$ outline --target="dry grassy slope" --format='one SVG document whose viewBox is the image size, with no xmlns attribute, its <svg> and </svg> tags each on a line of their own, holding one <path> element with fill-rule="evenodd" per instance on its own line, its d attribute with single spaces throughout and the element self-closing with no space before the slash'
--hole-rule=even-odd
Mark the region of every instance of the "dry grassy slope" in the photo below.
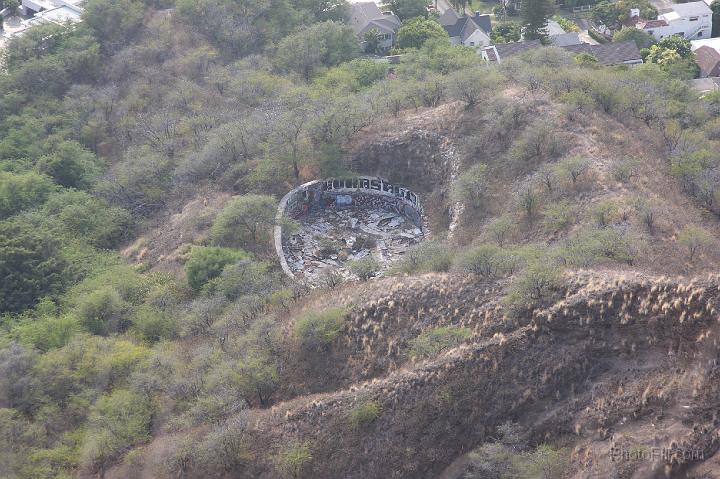
<svg viewBox="0 0 720 479">
<path fill-rule="evenodd" d="M 347 288 L 340 296 L 358 305 L 334 350 L 357 350 L 360 343 L 378 351 L 359 363 L 366 369 L 373 361 L 389 370 L 385 348 L 408 334 L 403 328 L 393 328 L 394 318 L 411 317 L 421 311 L 426 312 L 426 328 L 449 321 L 473 327 L 476 334 L 463 345 L 420 363 L 403 362 L 392 372 L 330 392 L 299 397 L 253 413 L 249 438 L 255 460 L 246 470 L 234 472 L 231 477 L 278 477 L 273 462 L 279 446 L 297 440 L 309 442 L 313 452 L 312 468 L 305 477 L 437 477 L 449 463 L 492 436 L 496 426 L 511 418 L 526 426 L 535 442 L 552 441 L 573 448 L 573 477 L 611 477 L 620 471 L 607 455 L 613 441 L 634 445 L 678 445 L 702 449 L 709 458 L 717 448 L 716 412 L 720 402 L 720 385 L 716 365 L 720 277 L 691 281 L 639 275 L 601 275 L 581 272 L 568 278 L 566 297 L 551 307 L 536 312 L 526 320 L 509 320 L 500 308 L 481 306 L 496 295 L 470 283 L 438 274 L 409 280 L 386 279 L 356 291 Z M 353 430 L 347 417 L 358 403 L 374 400 L 383 408 L 378 420 L 362 430 Z M 145 468 L 146 477 L 161 477 L 162 447 L 156 442 Z M 624 464 L 622 477 L 649 477 L 649 465 L 640 463 L 635 473 Z M 201 470 L 191 477 L 204 477 Z"/>
<path fill-rule="evenodd" d="M 703 449 L 708 457 L 716 450 L 715 412 L 720 398 L 715 369 L 719 291 L 719 278 L 690 282 L 633 276 L 629 279 L 618 277 L 601 279 L 586 277 L 572 281 L 566 298 L 549 308 L 535 313 L 530 324 L 493 337 L 479 332 L 468 344 L 425 362 L 405 366 L 383 378 L 330 394 L 294 400 L 257 414 L 255 438 L 264 447 L 298 438 L 312 442 L 315 455 L 314 470 L 308 477 L 434 477 L 456 456 L 487 439 L 496 425 L 508 419 L 519 420 L 533 432 L 534 440 L 558 440 L 575 447 L 573 464 L 577 477 L 612 477 L 613 465 L 604 453 L 614 439 L 649 445 L 676 444 Z M 352 431 L 347 422 L 347 414 L 360 400 L 377 400 L 384 413 L 367 431 Z M 464 298 L 454 296 L 454 289 L 437 288 L 436 292 L 451 304 Z M 468 310 L 458 320 L 479 323 Z M 504 322 L 501 311 L 485 322 Z M 347 336 L 367 336 L 348 326 Z M 250 476 L 262 474 L 262 468 L 248 472 Z M 647 423 L 655 424 L 652 432 L 643 429 Z M 416 301 L 426 301 L 420 291 Z"/>
<path fill-rule="evenodd" d="M 273 462 L 279 446 L 298 438 L 312 445 L 314 459 L 307 477 L 437 477 L 447 465 L 490 437 L 498 424 L 510 419 L 521 422 L 538 442 L 549 440 L 572 447 L 574 477 L 650 477 L 653 473 L 651 464 L 613 464 L 606 456 L 613 441 L 651 445 L 674 442 L 704 449 L 707 458 L 717 449 L 716 411 L 720 397 L 715 369 L 718 277 L 697 281 L 657 276 L 713 270 L 720 260 L 716 248 L 710 248 L 699 262 L 689 266 L 675 240 L 676 231 L 685 224 L 700 224 L 718 236 L 718 221 L 689 202 L 670 175 L 658 135 L 641 125 L 624 125 L 604 115 L 568 122 L 554 114 L 558 107 L 542 96 L 530 99 L 517 92 L 505 92 L 519 101 L 530 102 L 529 113 L 557 120 L 557 131 L 566 134 L 572 153 L 593 158 L 591 173 L 577 190 L 563 184 L 562 195 L 576 205 L 578 223 L 586 223 L 593 204 L 602 199 L 624 200 L 639 196 L 653 200 L 660 212 L 656 234 L 645 234 L 646 247 L 630 271 L 623 276 L 611 265 L 568 273 L 566 298 L 549 308 L 518 318 L 509 318 L 498 301 L 502 284 L 488 285 L 445 275 L 380 280 L 315 295 L 297 311 L 339 304 L 355 304 L 343 334 L 323 361 L 289 356 L 283 375 L 292 381 L 280 395 L 287 400 L 268 410 L 254 410 L 251 437 L 255 459 L 249 469 L 231 474 L 238 477 L 278 477 Z M 492 134 L 481 109 L 468 112 L 453 104 L 403 114 L 399 120 L 361 133 L 351 146 L 350 158 L 357 170 L 399 178 L 422 193 L 436 233 L 447 224 L 447 190 L 454 156 L 462 162 L 485 161 L 493 173 L 487 218 L 506 213 L 517 214 L 508 195 L 531 176 L 503 174 L 504 156 L 479 152 L 482 139 Z M 450 323 L 472 328 L 475 336 L 465 345 L 424 362 L 411 362 L 404 352 L 407 342 L 425 329 Z M 375 400 L 382 406 L 382 415 L 367 430 L 353 431 L 346 418 L 354 406 L 365 400 Z M 546 231 L 539 222 L 529 225 L 518 218 L 514 242 L 557 241 L 570 234 L 577 224 L 565 231 Z M 150 445 L 139 477 L 162 477 L 161 466 L 169 437 L 162 437 Z M 609 172 L 613 162 L 629 154 L 642 159 L 639 175 L 627 183 L 618 183 Z M 464 244 L 482 233 L 483 220 L 463 224 L 454 240 Z M 632 216 L 629 221 L 638 232 L 643 228 Z"/>
</svg>

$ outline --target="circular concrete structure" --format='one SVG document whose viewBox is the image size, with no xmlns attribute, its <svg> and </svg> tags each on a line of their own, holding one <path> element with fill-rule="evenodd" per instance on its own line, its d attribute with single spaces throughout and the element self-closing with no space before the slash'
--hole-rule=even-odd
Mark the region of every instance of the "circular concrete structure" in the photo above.
<svg viewBox="0 0 720 479">
<path fill-rule="evenodd" d="M 335 270 L 348 277 L 347 263 L 370 256 L 384 267 L 399 256 L 409 247 L 423 240 L 423 211 L 417 195 L 404 186 L 396 185 L 381 177 L 358 176 L 347 178 L 333 178 L 308 182 L 288 192 L 281 200 L 278 209 L 274 235 L 275 247 L 283 270 L 289 277 L 310 284 L 317 283 L 319 275 L 325 271 Z M 300 224 L 300 232 L 285 236 L 282 227 L 284 218 L 296 219 Z"/>
</svg>

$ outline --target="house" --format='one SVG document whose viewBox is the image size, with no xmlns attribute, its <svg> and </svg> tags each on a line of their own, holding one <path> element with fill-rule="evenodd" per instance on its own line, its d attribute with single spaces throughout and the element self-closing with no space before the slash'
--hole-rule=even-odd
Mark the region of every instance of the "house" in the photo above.
<svg viewBox="0 0 720 479">
<path fill-rule="evenodd" d="M 712 11 L 704 1 L 696 1 L 687 3 L 673 4 L 671 10 L 658 16 L 657 19 L 644 21 L 638 19 L 635 24 L 636 28 L 643 30 L 658 40 L 674 35 L 679 35 L 689 40 L 704 38 L 710 38 L 712 27 Z M 630 17 L 636 19 L 632 12 Z"/>
<path fill-rule="evenodd" d="M 601 65 L 615 65 L 624 64 L 633 65 L 643 63 L 642 57 L 638 48 L 634 41 L 621 42 L 593 45 L 584 43 L 559 47 L 576 55 L 582 53 L 587 53 L 593 55 Z M 524 42 L 518 42 L 503 44 L 499 44 L 484 48 L 481 54 L 486 61 L 497 61 L 501 62 L 508 58 L 533 49 L 542 48 L 543 46 L 539 40 Z"/>
<path fill-rule="evenodd" d="M 365 34 L 375 29 L 379 33 L 381 40 L 379 45 L 380 49 L 385 51 L 390 49 L 393 45 L 395 40 L 395 36 L 400 26 L 401 22 L 399 18 L 391 12 L 382 12 L 376 3 L 372 2 L 361 2 L 350 4 L 350 25 L 360 41 L 364 43 Z"/>
<path fill-rule="evenodd" d="M 6 38 L 21 35 L 30 29 L 41 24 L 52 23 L 60 25 L 81 22 L 84 9 L 80 5 L 84 0 L 23 0 L 21 10 L 24 15 L 33 15 L 30 19 L 22 20 L 20 27 L 13 30 L 2 35 Z"/>
<path fill-rule="evenodd" d="M 574 45 L 583 43 L 578 32 L 566 32 L 559 23 L 553 20 L 548 20 L 546 31 L 550 42 L 551 43 L 556 46 L 563 47 L 561 46 Z"/>
<path fill-rule="evenodd" d="M 568 32 L 566 33 L 560 34 L 550 37 L 550 41 L 554 46 L 561 47 L 572 45 L 576 45 L 584 43 L 580 37 L 579 32 Z"/>
<path fill-rule="evenodd" d="M 525 52 L 531 50 L 542 47 L 540 40 L 530 40 L 532 41 L 527 41 L 504 43 L 489 46 L 484 48 L 481 52 L 481 56 L 487 61 L 496 61 L 500 62 L 505 59 Z"/>
<path fill-rule="evenodd" d="M 720 76 L 720 53 L 715 49 L 708 46 L 702 46 L 694 51 L 696 63 L 697 63 L 700 69 L 700 78 L 715 77 Z"/>
<path fill-rule="evenodd" d="M 635 42 L 633 41 L 626 41 L 624 42 L 614 42 L 596 45 L 586 44 L 569 45 L 562 48 L 575 54 L 586 53 L 593 55 L 601 65 L 619 65 L 621 64 L 634 65 L 643 63 L 642 56 Z"/>
<path fill-rule="evenodd" d="M 21 10 L 24 15 L 33 15 L 47 11 L 61 9 L 63 14 L 68 15 L 74 19 L 74 15 L 68 12 L 78 12 L 82 13 L 83 9 L 80 5 L 86 0 L 22 0 L 21 5 Z"/>
<path fill-rule="evenodd" d="M 453 45 L 461 45 L 475 47 L 480 47 L 489 45 L 492 43 L 489 36 L 491 29 L 491 22 L 490 15 L 482 15 L 477 11 L 473 17 L 458 15 L 454 9 L 448 8 L 438 20 L 448 34 Z"/>
</svg>

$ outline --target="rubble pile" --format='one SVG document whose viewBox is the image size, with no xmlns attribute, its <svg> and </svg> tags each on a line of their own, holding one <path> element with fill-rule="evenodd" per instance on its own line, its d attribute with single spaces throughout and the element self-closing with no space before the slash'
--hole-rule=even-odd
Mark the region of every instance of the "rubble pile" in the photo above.
<svg viewBox="0 0 720 479">
<path fill-rule="evenodd" d="M 284 252 L 289 267 L 296 276 L 312 284 L 319 284 L 326 279 L 329 272 L 339 275 L 345 279 L 356 279 L 349 267 L 350 262 L 370 257 L 378 263 L 380 269 L 374 276 L 381 276 L 383 271 L 388 268 L 390 263 L 401 255 L 411 246 L 420 242 L 423 238 L 423 231 L 408 218 L 394 211 L 381 201 L 366 201 L 364 205 L 342 209 L 334 207 L 312 212 L 299 219 L 301 228 L 284 242 Z"/>
</svg>

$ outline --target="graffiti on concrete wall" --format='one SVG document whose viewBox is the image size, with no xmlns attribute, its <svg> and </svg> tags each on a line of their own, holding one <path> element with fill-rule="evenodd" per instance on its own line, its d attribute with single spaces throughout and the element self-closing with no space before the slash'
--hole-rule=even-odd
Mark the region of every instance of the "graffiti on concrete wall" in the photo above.
<svg viewBox="0 0 720 479">
<path fill-rule="evenodd" d="M 321 183 L 323 191 L 343 190 L 363 190 L 390 195 L 406 200 L 413 205 L 420 215 L 422 212 L 421 206 L 417 195 L 403 186 L 393 184 L 387 180 L 380 177 L 362 177 L 345 178 L 339 179 L 334 178 L 325 180 Z"/>
<path fill-rule="evenodd" d="M 312 212 L 329 208 L 355 207 L 362 208 L 378 207 L 380 203 L 413 221 L 421 229 L 423 210 L 417 195 L 406 187 L 392 183 L 381 177 L 358 176 L 349 178 L 335 178 L 311 181 L 300 186 L 287 193 L 280 202 L 277 213 L 275 231 L 275 245 L 277 253 L 280 259 L 282 268 L 288 276 L 295 278 L 287 263 L 283 248 L 282 219 L 286 217 L 298 219 Z"/>
</svg>

